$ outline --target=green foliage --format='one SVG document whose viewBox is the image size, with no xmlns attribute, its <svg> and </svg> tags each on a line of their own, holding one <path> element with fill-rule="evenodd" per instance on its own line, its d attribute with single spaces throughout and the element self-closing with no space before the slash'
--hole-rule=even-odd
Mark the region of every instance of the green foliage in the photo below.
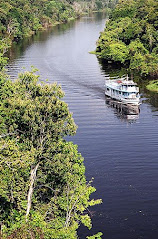
<svg viewBox="0 0 158 239">
<path fill-rule="evenodd" d="M 91 186 L 92 181 L 87 184 L 85 176 L 85 168 L 83 162 L 83 158 L 76 148 L 78 147 L 71 142 L 66 142 L 64 136 L 74 135 L 76 131 L 76 126 L 66 103 L 62 99 L 64 94 L 60 87 L 55 83 L 50 85 L 39 82 L 39 76 L 34 74 L 34 69 L 30 72 L 21 73 L 17 81 L 12 82 L 1 77 L 0 81 L 2 90 L 0 92 L 1 103 L 0 104 L 0 168 L 0 179 L 1 183 L 0 194 L 0 221 L 3 222 L 2 227 L 2 238 L 36 238 L 73 239 L 77 238 L 77 230 L 81 222 L 90 229 L 91 227 L 91 219 L 86 211 L 88 207 L 101 203 L 101 200 L 90 199 L 91 194 L 95 192 L 95 188 Z"/>
<path fill-rule="evenodd" d="M 10 42 L 9 38 L 2 38 L 4 39 L 0 40 L 0 71 L 2 71 L 4 67 L 7 63 L 8 58 L 3 55 L 7 52 L 7 51 L 10 46 L 11 42 Z"/>
<path fill-rule="evenodd" d="M 154 92 L 158 92 L 158 80 L 153 80 L 155 81 L 151 81 L 146 87 L 147 89 Z"/>
<path fill-rule="evenodd" d="M 0 5 L 0 37 L 6 36 L 16 41 L 26 36 L 32 35 L 42 28 L 46 28 L 60 22 L 67 22 L 69 19 L 76 18 L 85 12 L 97 10 L 103 10 L 107 5 L 108 0 L 89 0 L 85 1 L 69 0 L 61 1 L 63 0 L 52 0 L 48 1 L 44 0 L 27 1 L 17 0 L 19 1 L 11 0 L 1 0 Z"/>
<path fill-rule="evenodd" d="M 103 2 L 98 0 L 97 2 L 96 0 L 96 5 L 98 10 L 103 8 Z"/>
<path fill-rule="evenodd" d="M 103 234 L 100 232 L 98 232 L 98 233 L 92 236 L 88 236 L 85 238 L 90 239 L 101 239 Z"/>
<path fill-rule="evenodd" d="M 91 219 L 87 212 L 88 207 L 101 203 L 101 200 L 90 200 L 91 193 L 95 192 L 95 188 L 91 186 L 92 182 L 86 182 L 83 159 L 76 146 L 71 142 L 67 142 L 63 137 L 75 134 L 77 128 L 67 105 L 62 99 L 64 94 L 60 87 L 56 83 L 49 85 L 39 82 L 39 76 L 34 74 L 34 69 L 30 72 L 21 73 L 15 82 L 10 81 L 4 73 L 4 67 L 7 63 L 6 53 L 11 44 L 11 40 L 18 39 L 31 34 L 39 30 L 43 27 L 47 27 L 57 22 L 65 22 L 72 17 L 76 17 L 76 13 L 68 1 L 59 1 L 55 0 L 49 1 L 42 0 L 38 1 L 7 1 L 2 0 L 0 4 L 0 95 L 0 180 L 1 184 L 0 193 L 0 206 L 1 238 L 14 239 L 36 238 L 73 239 L 77 238 L 77 230 L 81 222 L 90 229 L 91 227 Z M 97 6 L 98 10 L 101 6 L 98 0 Z M 100 232 L 95 238 L 101 238 Z"/>
<path fill-rule="evenodd" d="M 117 61 L 121 61 L 119 62 L 124 63 L 128 58 L 128 48 L 126 46 L 123 42 L 117 42 L 119 43 L 114 43 L 110 45 L 110 60 L 112 57 L 112 60 Z"/>
<path fill-rule="evenodd" d="M 141 53 L 139 54 L 144 55 L 150 52 L 148 52 L 148 51 L 141 42 L 138 38 L 135 40 L 130 42 L 129 47 L 130 55 L 134 56 L 136 53 Z"/>
<path fill-rule="evenodd" d="M 1 71 L 4 67 L 5 66 L 6 66 L 8 58 L 7 57 L 3 57 L 3 56 L 0 52 L 0 69 Z"/>
<path fill-rule="evenodd" d="M 135 70 L 139 72 L 144 75 L 148 75 L 157 76 L 158 74 L 158 31 L 157 33 L 158 23 L 157 19 L 158 11 L 158 1 L 152 0 L 137 0 L 139 1 L 131 0 L 123 0 L 118 3 L 112 13 L 104 31 L 100 36 L 97 45 L 96 54 L 101 58 L 115 62 L 119 62 L 121 63 L 128 64 L 131 70 Z"/>
<path fill-rule="evenodd" d="M 64 22 L 68 21 L 68 19 L 72 17 L 76 17 L 76 13 L 70 4 L 66 1 L 56 0 L 48 1 L 43 0 L 37 1 L 28 1 L 30 0 L 24 1 L 20 0 L 16 1 L 14 0 L 12 1 L 8 0 L 6 1 L 2 0 L 0 4 L 0 36 L 8 35 L 12 39 L 18 40 L 24 36 L 33 34 L 33 33 L 42 28 L 45 28 L 54 24 L 58 22 Z"/>
</svg>

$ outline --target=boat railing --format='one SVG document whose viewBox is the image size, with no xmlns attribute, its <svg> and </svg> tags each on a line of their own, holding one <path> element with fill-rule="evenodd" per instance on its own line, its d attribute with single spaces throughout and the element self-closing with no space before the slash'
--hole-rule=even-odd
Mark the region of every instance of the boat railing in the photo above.
<svg viewBox="0 0 158 239">
<path fill-rule="evenodd" d="M 115 84 L 117 85 L 112 84 L 112 82 L 111 81 L 107 81 L 106 84 L 106 86 L 112 88 L 112 89 L 121 91 L 126 92 L 131 92 L 129 93 L 134 92 L 136 93 L 139 92 L 139 88 L 135 86 L 136 87 L 130 87 L 132 88 L 125 86 L 119 85 Z"/>
<path fill-rule="evenodd" d="M 118 76 L 107 76 L 104 78 L 108 78 L 110 81 L 110 79 L 114 79 L 118 80 L 123 79 L 123 80 L 127 79 L 127 75 L 123 75 L 121 78 Z"/>
</svg>

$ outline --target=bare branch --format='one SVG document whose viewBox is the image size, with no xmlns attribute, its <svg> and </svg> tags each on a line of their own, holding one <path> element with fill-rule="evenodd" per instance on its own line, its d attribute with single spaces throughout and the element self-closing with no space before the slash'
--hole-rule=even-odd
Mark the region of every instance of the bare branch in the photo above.
<svg viewBox="0 0 158 239">
<path fill-rule="evenodd" d="M 36 173 L 39 166 L 39 162 L 31 171 L 30 181 L 30 185 L 28 195 L 27 205 L 26 218 L 26 223 L 28 220 L 28 216 L 30 212 L 32 199 L 33 192 L 34 188 L 33 188 L 36 177 Z"/>
</svg>

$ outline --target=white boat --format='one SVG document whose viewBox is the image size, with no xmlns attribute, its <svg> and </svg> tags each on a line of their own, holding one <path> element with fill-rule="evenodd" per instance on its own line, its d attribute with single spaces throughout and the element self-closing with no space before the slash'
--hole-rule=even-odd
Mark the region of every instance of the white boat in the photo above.
<svg viewBox="0 0 158 239">
<path fill-rule="evenodd" d="M 138 89 L 136 82 L 135 84 L 133 80 L 129 80 L 128 76 L 126 77 L 125 77 L 117 79 L 112 79 L 114 80 L 109 79 L 105 81 L 105 95 L 122 102 L 122 103 L 126 104 L 130 104 L 139 105 L 140 101 L 139 88 Z"/>
</svg>

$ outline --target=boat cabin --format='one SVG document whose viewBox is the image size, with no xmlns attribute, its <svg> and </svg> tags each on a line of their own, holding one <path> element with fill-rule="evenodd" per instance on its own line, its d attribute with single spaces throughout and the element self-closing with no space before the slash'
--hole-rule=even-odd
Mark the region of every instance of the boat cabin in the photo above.
<svg viewBox="0 0 158 239">
<path fill-rule="evenodd" d="M 123 101 L 127 103 L 132 103 L 137 104 L 139 101 L 139 88 L 138 88 L 136 83 L 135 83 L 131 80 L 124 80 L 120 79 L 118 80 L 106 80 L 105 85 L 105 94 L 108 96 L 117 100 Z"/>
</svg>

